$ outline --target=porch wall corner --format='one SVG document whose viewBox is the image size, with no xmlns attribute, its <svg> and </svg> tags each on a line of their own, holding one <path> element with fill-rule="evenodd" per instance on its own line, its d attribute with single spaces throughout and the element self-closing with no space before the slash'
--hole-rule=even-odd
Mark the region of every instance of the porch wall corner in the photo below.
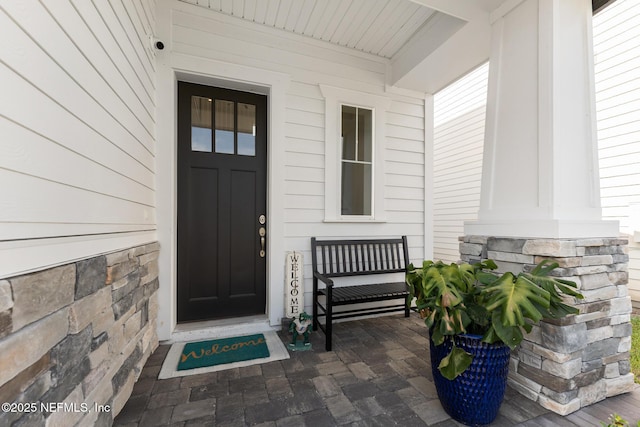
<svg viewBox="0 0 640 427">
<path fill-rule="evenodd" d="M 628 276 L 628 240 L 617 238 L 561 239 L 521 238 L 467 235 L 461 238 L 459 246 L 462 261 L 473 263 L 488 258 L 495 260 L 501 272 L 510 271 L 516 273 L 530 270 L 543 259 L 549 259 L 558 263 L 559 267 L 551 274 L 575 282 L 585 298 L 574 303 L 581 313 L 560 320 L 546 319 L 539 323 L 512 354 L 509 378 L 510 385 L 524 396 L 561 415 L 566 415 L 609 397 L 631 391 L 634 385 L 633 375 L 630 371 L 629 362 L 631 327 L 630 318 L 632 307 L 627 288 Z"/>
<path fill-rule="evenodd" d="M 27 275 L 12 277 L 0 281 L 0 365 L 0 401 L 10 404 L 31 404 L 28 411 L 1 411 L 0 425 L 26 424 L 35 426 L 54 425 L 79 425 L 110 424 L 126 403 L 147 359 L 159 345 L 156 329 L 158 306 L 158 264 L 159 244 L 152 243 L 94 257 Z"/>
</svg>

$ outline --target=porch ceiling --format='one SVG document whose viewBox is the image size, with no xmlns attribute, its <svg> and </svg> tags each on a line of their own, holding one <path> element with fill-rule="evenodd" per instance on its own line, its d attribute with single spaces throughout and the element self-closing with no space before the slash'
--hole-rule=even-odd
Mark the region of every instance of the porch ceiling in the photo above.
<svg viewBox="0 0 640 427">
<path fill-rule="evenodd" d="M 315 0 L 266 0 L 262 1 L 240 0 L 223 1 L 207 0 L 182 0 L 263 25 L 362 51 L 386 58 L 392 58 L 398 51 L 437 11 L 420 4 L 407 0 L 339 0 L 335 1 Z"/>
<path fill-rule="evenodd" d="M 338 46 L 377 56 L 388 60 L 391 65 L 387 84 L 428 92 L 434 92 L 488 58 L 490 29 L 489 13 L 508 0 L 180 0 L 258 24 L 274 28 L 304 37 L 308 37 Z M 443 54 L 448 58 L 443 62 L 441 58 Z M 455 58 L 448 56 L 455 52 Z"/>
</svg>

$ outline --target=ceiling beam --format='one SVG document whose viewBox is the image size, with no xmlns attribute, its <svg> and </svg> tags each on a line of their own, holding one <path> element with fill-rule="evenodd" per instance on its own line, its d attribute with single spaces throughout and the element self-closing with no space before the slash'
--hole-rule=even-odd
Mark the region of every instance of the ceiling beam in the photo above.
<svg viewBox="0 0 640 427">
<path fill-rule="evenodd" d="M 415 3 L 455 17 L 466 21 L 470 21 L 475 18 L 482 15 L 487 15 L 489 11 L 483 9 L 477 1 L 473 0 L 409 0 Z"/>
<path fill-rule="evenodd" d="M 465 74 L 488 60 L 490 51 L 491 28 L 487 21 L 475 20 L 466 24 L 456 32 L 427 57 L 422 60 L 414 67 L 406 72 L 398 67 L 391 66 L 391 75 L 395 86 L 403 88 L 422 91 L 429 93 L 435 93 Z"/>
<path fill-rule="evenodd" d="M 392 86 L 409 73 L 417 66 L 425 60 L 467 23 L 460 19 L 441 13 L 436 12 L 430 18 L 411 39 L 399 51 L 391 60 L 390 79 L 388 83 Z"/>
<path fill-rule="evenodd" d="M 434 93 L 460 76 L 488 60 L 491 34 L 490 11 L 486 8 L 491 4 L 495 6 L 496 2 L 482 2 L 478 0 L 410 0 L 413 2 L 440 12 L 434 15 L 434 22 L 428 23 L 391 60 L 388 78 L 388 85 Z M 429 31 L 431 25 L 434 31 Z"/>
</svg>

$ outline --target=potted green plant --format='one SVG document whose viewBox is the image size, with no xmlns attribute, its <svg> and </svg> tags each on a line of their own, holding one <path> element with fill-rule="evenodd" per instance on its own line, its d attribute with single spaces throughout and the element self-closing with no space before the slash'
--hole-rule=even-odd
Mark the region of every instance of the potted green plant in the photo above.
<svg viewBox="0 0 640 427">
<path fill-rule="evenodd" d="M 577 290 L 576 283 L 549 275 L 559 265 L 546 259 L 529 272 L 496 274 L 497 265 L 491 259 L 471 265 L 467 263 L 447 264 L 441 262 L 425 261 L 420 269 L 410 265 L 406 278 L 410 291 L 409 305 L 415 297 L 415 307 L 423 319 L 430 333 L 430 347 L 433 377 L 443 408 L 455 419 L 469 425 L 487 425 L 496 417 L 503 398 L 506 385 L 510 353 L 524 338 L 524 334 L 530 332 L 534 324 L 545 318 L 558 318 L 579 313 L 577 309 L 566 303 L 568 298 L 584 298 Z"/>
</svg>

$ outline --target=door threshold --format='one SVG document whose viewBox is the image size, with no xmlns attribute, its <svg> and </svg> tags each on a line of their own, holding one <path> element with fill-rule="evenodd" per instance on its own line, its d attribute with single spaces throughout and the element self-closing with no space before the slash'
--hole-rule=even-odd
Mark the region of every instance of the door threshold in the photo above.
<svg viewBox="0 0 640 427">
<path fill-rule="evenodd" d="M 176 325 L 170 339 L 166 343 L 182 342 L 222 338 L 234 336 L 254 334 L 267 331 L 276 331 L 278 328 L 270 326 L 268 317 L 265 315 L 243 317 L 185 323 Z"/>
</svg>

